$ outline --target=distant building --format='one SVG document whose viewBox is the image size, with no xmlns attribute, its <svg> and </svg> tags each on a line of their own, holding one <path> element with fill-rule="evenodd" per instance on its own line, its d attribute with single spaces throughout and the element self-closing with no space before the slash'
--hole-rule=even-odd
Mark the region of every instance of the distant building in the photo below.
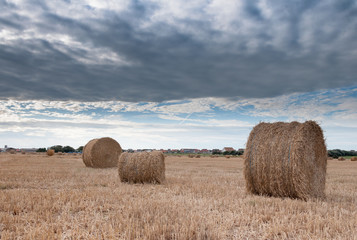
<svg viewBox="0 0 357 240">
<path fill-rule="evenodd" d="M 210 150 L 206 149 L 202 149 L 198 152 L 205 154 L 207 154 L 211 152 Z"/>
<path fill-rule="evenodd" d="M 197 149 L 181 149 L 181 153 L 197 153 L 200 151 Z"/>
<path fill-rule="evenodd" d="M 19 151 L 28 152 L 35 152 L 39 149 L 35 148 L 22 148 L 20 149 L 19 150 Z"/>
<path fill-rule="evenodd" d="M 230 151 L 234 151 L 236 150 L 232 147 L 224 147 L 223 150 L 223 152 L 228 152 L 226 151 L 232 152 Z"/>
</svg>

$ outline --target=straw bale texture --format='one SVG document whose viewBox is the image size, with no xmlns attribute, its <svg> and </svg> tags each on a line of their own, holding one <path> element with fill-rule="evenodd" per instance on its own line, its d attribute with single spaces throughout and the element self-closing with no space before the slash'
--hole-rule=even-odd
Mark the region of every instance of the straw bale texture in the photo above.
<svg viewBox="0 0 357 240">
<path fill-rule="evenodd" d="M 357 157 L 353 157 L 352 156 L 351 161 L 357 161 Z"/>
<path fill-rule="evenodd" d="M 49 156 L 53 156 L 55 153 L 56 152 L 52 149 L 48 149 L 50 150 L 47 150 L 47 155 Z"/>
<path fill-rule="evenodd" d="M 159 151 L 155 151 L 153 152 L 127 153 L 123 153 L 119 158 L 118 171 L 121 182 L 140 183 L 163 183 L 165 180 L 165 157 L 163 153 Z"/>
<path fill-rule="evenodd" d="M 254 127 L 249 136 L 244 155 L 245 164 L 244 169 L 244 173 L 247 191 L 251 193 L 279 197 L 287 197 L 303 199 L 305 200 L 314 197 L 323 198 L 324 195 L 327 161 L 327 152 L 322 130 L 316 122 L 312 121 L 307 121 L 304 123 L 293 122 L 289 123 L 280 122 L 274 123 L 260 123 Z"/>
<path fill-rule="evenodd" d="M 345 161 L 346 159 L 342 157 L 339 157 L 338 160 L 341 161 Z"/>
<path fill-rule="evenodd" d="M 113 139 L 108 137 L 103 138 L 90 140 L 85 146 L 83 150 L 82 158 L 84 163 L 87 167 L 100 168 L 104 168 L 117 167 L 118 159 L 122 151 L 121 147 L 119 143 Z"/>
</svg>

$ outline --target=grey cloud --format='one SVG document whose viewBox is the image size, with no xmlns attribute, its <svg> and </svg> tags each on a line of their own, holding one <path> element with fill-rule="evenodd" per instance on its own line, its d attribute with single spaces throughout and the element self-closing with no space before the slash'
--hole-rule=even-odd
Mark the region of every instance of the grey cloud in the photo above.
<svg viewBox="0 0 357 240">
<path fill-rule="evenodd" d="M 160 6 L 156 5 L 147 5 L 134 1 L 126 11 L 119 13 L 108 10 L 101 16 L 89 15 L 80 19 L 58 15 L 39 0 L 40 5 L 38 18 L 25 21 L 17 21 L 15 17 L 5 20 L 0 12 L 0 28 L 15 31 L 21 36 L 23 29 L 35 29 L 39 36 L 59 34 L 68 35 L 88 48 L 83 48 L 40 37 L 29 39 L 20 39 L 2 42 L 0 37 L 0 98 L 96 101 L 101 100 L 149 101 L 204 97 L 270 97 L 300 91 L 311 91 L 321 89 L 357 85 L 357 55 L 350 50 L 356 49 L 357 30 L 357 7 L 354 1 L 334 2 L 330 5 L 322 6 L 320 1 L 292 1 L 290 5 L 283 1 L 271 6 L 274 15 L 268 18 L 262 13 L 262 9 L 252 1 L 246 1 L 244 9 L 245 16 L 237 16 L 230 27 L 231 32 L 215 28 L 212 23 L 205 18 L 199 19 L 175 19 L 174 23 L 162 22 L 153 22 L 151 18 Z M 98 60 L 98 64 L 87 64 L 77 60 L 87 57 L 93 49 L 109 49 L 131 64 L 125 65 L 106 64 Z M 306 33 L 301 24 L 308 14 L 315 14 L 318 21 L 310 24 L 325 24 L 331 28 L 328 32 L 315 31 L 321 26 L 311 26 L 311 32 L 307 35 L 312 42 L 309 46 L 301 42 L 302 36 Z M 281 47 L 270 43 L 276 38 L 271 31 L 280 24 L 288 24 L 288 29 L 275 33 L 282 34 Z M 246 33 L 240 33 L 242 18 L 257 27 Z M 7 16 L 20 16 L 14 6 L 5 6 L 1 5 L 8 10 Z M 257 45 L 250 50 L 249 44 L 253 39 Z M 329 18 L 331 13 L 338 17 L 338 21 Z M 146 23 L 150 24 L 148 28 L 141 26 Z M 174 24 L 182 24 L 185 28 L 181 28 Z M 325 7 L 326 13 L 319 11 Z"/>
</svg>

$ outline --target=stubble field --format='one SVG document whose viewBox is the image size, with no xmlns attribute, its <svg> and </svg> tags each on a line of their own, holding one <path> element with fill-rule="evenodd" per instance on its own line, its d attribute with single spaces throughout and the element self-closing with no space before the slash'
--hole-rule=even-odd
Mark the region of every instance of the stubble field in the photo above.
<svg viewBox="0 0 357 240">
<path fill-rule="evenodd" d="M 2 154 L 0 156 L 0 239 L 7 239 L 357 239 L 357 162 L 345 161 L 341 162 L 334 160 L 328 162 L 326 189 L 326 199 L 305 201 L 257 196 L 246 194 L 243 173 L 243 160 L 239 158 L 194 158 L 170 156 L 166 157 L 166 183 L 161 185 L 141 184 L 132 185 L 120 183 L 117 169 L 93 169 L 85 167 L 79 155 L 57 155 L 50 157 L 43 154 Z"/>
</svg>

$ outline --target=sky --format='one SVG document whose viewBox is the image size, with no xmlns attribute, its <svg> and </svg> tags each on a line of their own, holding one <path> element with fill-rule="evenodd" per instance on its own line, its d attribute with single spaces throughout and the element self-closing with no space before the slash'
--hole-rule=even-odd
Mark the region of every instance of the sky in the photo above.
<svg viewBox="0 0 357 240">
<path fill-rule="evenodd" d="M 124 149 L 133 148 L 221 148 L 225 147 L 244 148 L 250 131 L 258 122 L 297 121 L 316 120 L 323 129 L 328 149 L 357 149 L 357 1 L 341 0 L 294 0 L 258 1 L 198 0 L 187 1 L 179 0 L 114 1 L 72 0 L 0 0 L 0 147 L 6 145 L 16 147 L 46 147 L 57 145 L 84 146 L 90 139 L 109 136 L 117 140 Z"/>
</svg>

